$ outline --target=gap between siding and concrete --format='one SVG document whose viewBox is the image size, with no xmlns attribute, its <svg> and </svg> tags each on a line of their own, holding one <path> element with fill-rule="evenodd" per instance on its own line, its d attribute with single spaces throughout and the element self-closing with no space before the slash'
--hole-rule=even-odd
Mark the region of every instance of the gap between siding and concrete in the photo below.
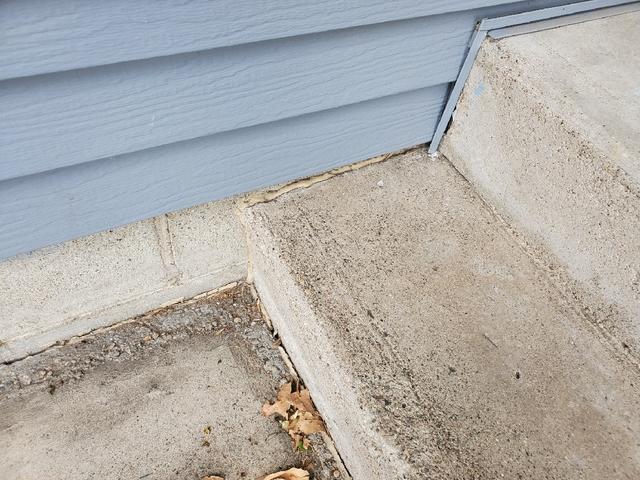
<svg viewBox="0 0 640 480">
<path fill-rule="evenodd" d="M 447 85 L 433 87 L 297 117 L 164 146 L 3 182 L 0 197 L 0 259 L 106 229 L 246 192 L 318 173 L 342 165 L 428 141 L 443 106 Z"/>
<path fill-rule="evenodd" d="M 332 9 L 295 5 L 238 16 L 247 23 L 225 22 L 238 28 L 213 33 L 204 16 L 220 6 L 198 0 L 178 8 L 171 0 L 162 9 L 149 9 L 150 1 L 118 3 L 109 12 L 126 10 L 131 18 L 145 18 L 150 22 L 136 23 L 131 35 L 120 35 L 105 51 L 86 45 L 82 52 L 92 51 L 91 61 L 107 64 L 52 68 L 62 57 L 79 53 L 73 49 L 60 49 L 60 32 L 95 32 L 88 40 L 115 32 L 101 24 L 110 15 L 99 16 L 78 0 L 72 0 L 37 24 L 39 32 L 8 25 L 8 40 L 20 43 L 30 34 L 31 55 L 21 55 L 8 63 L 11 68 L 37 57 L 54 70 L 15 82 L 8 77 L 3 82 L 11 120 L 7 132 L 15 141 L 0 148 L 0 158 L 20 159 L 0 166 L 0 248 L 0 259 L 172 211 L 261 188 L 429 140 L 466 51 L 468 38 L 478 18 L 559 4 L 567 0 L 510 0 L 414 2 L 358 2 L 345 8 Z M 106 57 L 126 37 L 126 54 L 142 54 L 137 48 L 166 46 L 166 39 L 175 40 L 180 27 L 191 36 L 188 51 L 159 49 L 155 55 L 109 61 Z M 289 17 L 297 9 L 310 9 L 321 16 L 299 16 L 311 31 L 286 28 L 286 39 L 263 39 L 258 33 Z M 8 1 L 1 16 L 32 25 L 24 18 L 43 17 L 30 2 Z M 225 35 L 239 33 L 250 42 L 231 42 L 226 50 L 199 43 L 197 39 L 230 41 Z M 151 35 L 175 8 L 170 30 L 163 29 L 160 39 Z M 218 18 L 235 18 L 248 4 L 241 4 Z M 151 36 L 143 42 L 134 41 L 142 30 Z M 114 28 L 131 28 L 131 22 L 114 22 Z M 348 16 L 358 24 L 338 26 Z M 78 21 L 85 14 L 95 22 Z M 44 34 L 48 42 L 33 42 Z M 330 22 L 320 29 L 318 20 Z M 69 137 L 71 130 L 85 133 Z M 199 19 L 181 23 L 185 17 Z M 63 14 L 69 7 L 75 15 Z M 52 108 L 41 109 L 43 101 Z"/>
<path fill-rule="evenodd" d="M 195 296 L 205 295 L 240 280 L 252 281 L 252 267 L 247 245 L 243 209 L 259 203 L 269 202 L 290 191 L 307 187 L 345 173 L 387 160 L 422 145 L 378 156 L 312 176 L 233 198 L 215 202 L 164 215 L 22 255 L 0 263 L 0 290 L 4 294 L 0 322 L 0 363 L 10 363 L 89 333 Z"/>
</svg>

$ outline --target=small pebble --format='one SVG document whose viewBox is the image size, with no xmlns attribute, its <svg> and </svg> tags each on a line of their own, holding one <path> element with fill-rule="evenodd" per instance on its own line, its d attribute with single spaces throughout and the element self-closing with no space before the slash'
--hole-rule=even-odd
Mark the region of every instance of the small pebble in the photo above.
<svg viewBox="0 0 640 480">
<path fill-rule="evenodd" d="M 383 180 L 381 180 L 377 182 L 377 186 L 381 188 L 385 185 L 384 184 Z"/>
</svg>

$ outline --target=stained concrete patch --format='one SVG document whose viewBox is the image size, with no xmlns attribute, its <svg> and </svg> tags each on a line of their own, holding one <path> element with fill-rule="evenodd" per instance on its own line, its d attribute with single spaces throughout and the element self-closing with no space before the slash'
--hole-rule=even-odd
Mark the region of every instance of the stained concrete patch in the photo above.
<svg viewBox="0 0 640 480">
<path fill-rule="evenodd" d="M 447 161 L 432 161 L 421 151 L 417 151 L 282 196 L 272 202 L 256 205 L 247 211 L 255 285 L 293 361 L 309 387 L 353 478 L 469 479 L 524 478 L 569 479 L 640 479 L 640 375 L 637 369 L 600 337 L 599 333 L 580 313 L 581 306 L 563 294 Z"/>
<path fill-rule="evenodd" d="M 77 338 L 68 344 L 8 365 L 0 366 L 0 477 L 4 480 L 54 478 L 77 479 L 199 479 L 206 475 L 219 474 L 227 480 L 252 479 L 289 467 L 312 464 L 316 479 L 334 478 L 333 473 L 339 467 L 321 437 L 314 438 L 314 448 L 311 454 L 294 454 L 289 437 L 274 420 L 260 416 L 261 405 L 274 397 L 279 384 L 290 376 L 248 286 L 242 285 L 235 289 L 178 305 L 101 332 Z"/>
</svg>

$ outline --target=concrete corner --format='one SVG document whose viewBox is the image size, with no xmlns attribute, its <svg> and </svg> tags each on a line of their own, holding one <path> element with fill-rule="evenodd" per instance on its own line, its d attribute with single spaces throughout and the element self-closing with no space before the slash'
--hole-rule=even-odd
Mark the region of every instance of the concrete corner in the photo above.
<svg viewBox="0 0 640 480">
<path fill-rule="evenodd" d="M 281 383 L 291 375 L 277 348 L 248 285 L 240 284 L 234 288 L 172 306 L 128 322 L 84 336 L 79 340 L 0 367 L 0 472 L 3 480 L 20 480 L 42 478 L 81 480 L 96 478 L 123 479 L 200 479 L 210 475 L 219 475 L 228 480 L 254 479 L 293 466 L 310 465 L 317 480 L 345 479 L 341 463 L 331 455 L 330 441 L 314 437 L 311 451 L 295 452 L 289 437 L 276 420 L 260 415 L 261 406 L 273 398 Z"/>
</svg>

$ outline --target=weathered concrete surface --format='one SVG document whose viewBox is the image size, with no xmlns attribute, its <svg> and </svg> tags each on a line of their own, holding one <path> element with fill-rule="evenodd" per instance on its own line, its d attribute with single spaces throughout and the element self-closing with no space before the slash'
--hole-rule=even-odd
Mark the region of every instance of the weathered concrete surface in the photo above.
<svg viewBox="0 0 640 480">
<path fill-rule="evenodd" d="M 444 159 L 433 161 L 417 151 L 284 195 L 270 202 L 246 210 L 254 283 L 291 357 L 310 390 L 354 479 L 386 478 L 437 479 L 623 479 L 640 478 L 640 374 L 630 361 L 600 337 L 598 330 L 580 314 L 580 306 L 562 294 L 471 189 L 470 185 Z"/>
<path fill-rule="evenodd" d="M 312 455 L 295 454 L 288 436 L 274 420 L 260 416 L 261 405 L 274 397 L 277 386 L 290 375 L 246 285 L 235 289 L 172 307 L 104 331 L 78 338 L 73 342 L 0 368 L 0 476 L 3 480 L 68 479 L 199 479 L 206 475 L 220 474 L 227 480 L 252 479 L 289 467 L 314 462 L 316 478 L 329 479 L 337 467 L 322 440 L 317 438 Z"/>
<path fill-rule="evenodd" d="M 54 343 L 143 313 L 161 305 L 208 291 L 246 277 L 246 250 L 243 232 L 232 199 L 207 204 L 50 247 L 0 263 L 0 362 L 9 361 L 40 350 Z"/>
<path fill-rule="evenodd" d="M 583 303 L 586 315 L 624 349 L 640 360 L 640 83 L 640 11 L 580 24 L 485 43 L 482 47 L 442 147 L 443 152 L 491 205 L 527 237 L 532 247 L 552 254 L 546 261 L 567 289 Z"/>
</svg>

